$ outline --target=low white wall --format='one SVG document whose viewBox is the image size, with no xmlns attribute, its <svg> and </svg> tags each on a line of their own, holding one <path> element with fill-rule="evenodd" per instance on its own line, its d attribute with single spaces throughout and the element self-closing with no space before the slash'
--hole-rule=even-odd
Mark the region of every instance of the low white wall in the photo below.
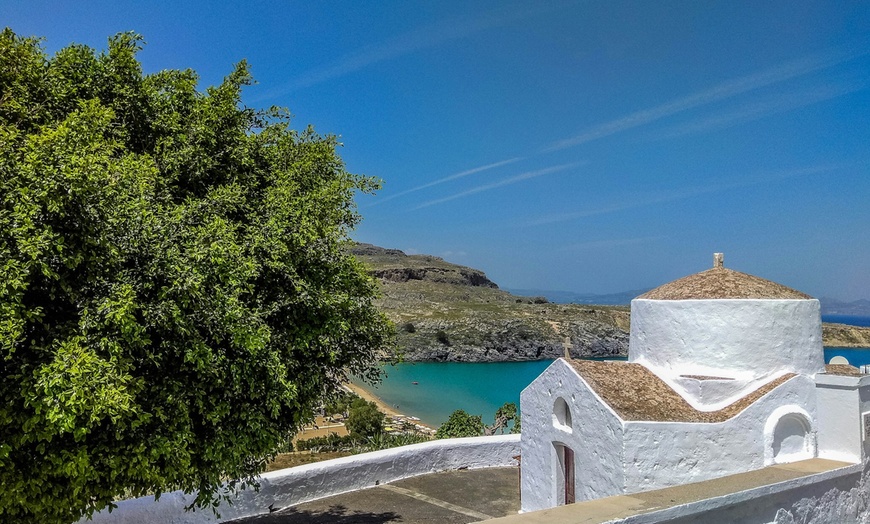
<svg viewBox="0 0 870 524">
<path fill-rule="evenodd" d="M 842 524 L 870 522 L 870 472 L 866 463 L 826 472 L 665 509 L 610 522 L 610 524 L 694 524 L 699 523 L 714 524 Z"/>
<path fill-rule="evenodd" d="M 269 506 L 281 508 L 337 494 L 348 492 L 423 474 L 461 468 L 476 468 L 516 466 L 517 462 L 513 457 L 520 454 L 520 434 L 437 440 L 418 444 L 357 455 L 266 473 L 261 476 L 259 493 L 249 489 L 237 492 L 232 505 L 221 504 L 218 509 L 222 517 L 217 519 L 210 510 L 185 512 L 184 508 L 195 498 L 179 491 L 165 494 L 156 502 L 151 496 L 121 501 L 113 512 L 104 511 L 93 515 L 93 522 L 120 524 L 195 524 L 220 522 L 269 512 Z"/>
</svg>

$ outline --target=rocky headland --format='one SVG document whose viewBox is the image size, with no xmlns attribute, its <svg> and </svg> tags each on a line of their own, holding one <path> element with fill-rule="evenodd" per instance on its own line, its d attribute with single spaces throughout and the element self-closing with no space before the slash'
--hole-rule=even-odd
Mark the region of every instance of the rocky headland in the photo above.
<svg viewBox="0 0 870 524">
<path fill-rule="evenodd" d="M 542 297 L 519 297 L 502 290 L 480 270 L 450 263 L 432 255 L 408 255 L 398 250 L 382 248 L 368 244 L 358 244 L 352 251 L 382 283 L 382 296 L 377 305 L 396 324 L 399 348 L 405 361 L 451 361 L 474 362 L 519 361 L 559 358 L 567 352 L 575 357 L 627 356 L 628 340 L 628 307 L 552 304 Z"/>
<path fill-rule="evenodd" d="M 432 255 L 407 255 L 403 251 L 359 243 L 351 250 L 381 282 L 382 294 L 378 306 L 396 324 L 399 349 L 405 361 L 437 361 L 488 362 L 554 359 L 568 354 L 573 357 L 607 357 L 627 355 L 629 339 L 629 307 L 550 303 L 545 297 L 517 296 L 500 289 L 481 270 L 453 264 Z M 823 324 L 823 337 L 825 346 L 846 347 L 870 347 L 870 329 L 838 324 Z"/>
</svg>

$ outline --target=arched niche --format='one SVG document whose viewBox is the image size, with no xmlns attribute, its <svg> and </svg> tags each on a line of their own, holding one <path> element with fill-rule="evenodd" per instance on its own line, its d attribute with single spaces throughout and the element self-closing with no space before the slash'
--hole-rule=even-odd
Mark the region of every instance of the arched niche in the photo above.
<svg viewBox="0 0 870 524">
<path fill-rule="evenodd" d="M 554 427 L 561 430 L 571 432 L 572 430 L 572 417 L 570 408 L 566 401 L 562 397 L 557 397 L 554 403 L 553 410 L 553 416 L 552 418 Z"/>
<path fill-rule="evenodd" d="M 774 413 L 769 419 L 765 427 L 767 449 L 766 450 L 766 463 L 786 463 L 813 458 L 816 452 L 815 437 L 811 423 L 806 413 L 800 411 Z"/>
</svg>

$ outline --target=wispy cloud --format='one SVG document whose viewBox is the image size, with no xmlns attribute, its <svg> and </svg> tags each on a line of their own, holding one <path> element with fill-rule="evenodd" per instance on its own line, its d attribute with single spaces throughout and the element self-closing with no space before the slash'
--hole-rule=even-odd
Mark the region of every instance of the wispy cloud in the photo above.
<svg viewBox="0 0 870 524">
<path fill-rule="evenodd" d="M 263 95 L 263 98 L 270 98 L 315 85 L 361 70 L 371 65 L 403 56 L 481 32 L 491 28 L 502 26 L 550 10 L 550 7 L 537 7 L 522 10 L 516 9 L 494 11 L 482 16 L 455 18 L 441 21 L 409 31 L 380 43 L 363 47 L 353 51 L 332 62 L 308 71 L 294 78 L 284 85 Z"/>
<path fill-rule="evenodd" d="M 651 242 L 666 238 L 668 237 L 660 235 L 658 236 L 652 236 L 631 238 L 615 239 L 608 239 L 570 244 L 563 247 L 558 251 L 574 251 L 599 250 Z"/>
<path fill-rule="evenodd" d="M 572 163 L 558 165 L 538 170 L 525 172 L 521 174 L 506 178 L 489 184 L 483 185 L 454 194 L 450 196 L 425 202 L 412 209 L 420 209 L 486 191 L 542 176 L 565 170 L 580 165 L 580 163 Z"/>
<path fill-rule="evenodd" d="M 453 251 L 449 250 L 440 254 L 441 257 L 445 259 L 461 259 L 467 257 L 467 251 Z"/>
<path fill-rule="evenodd" d="M 734 97 L 741 94 L 819 71 L 867 54 L 867 50 L 855 51 L 844 51 L 840 50 L 810 55 L 754 74 L 726 81 L 713 87 L 667 103 L 632 113 L 621 118 L 595 126 L 575 136 L 557 141 L 546 147 L 544 151 L 549 152 L 578 145 L 642 126 L 673 115 L 708 104 Z"/>
<path fill-rule="evenodd" d="M 864 80 L 844 84 L 820 86 L 814 89 L 778 95 L 764 100 L 745 104 L 729 111 L 699 119 L 667 128 L 660 134 L 659 138 L 674 138 L 691 134 L 708 132 L 738 125 L 763 118 L 771 114 L 782 113 L 842 96 L 868 88 L 868 82 Z"/>
<path fill-rule="evenodd" d="M 373 207 L 402 196 L 438 185 L 444 183 L 469 176 L 478 173 L 513 163 L 523 159 L 522 157 L 517 157 L 477 167 L 447 176 L 433 181 L 380 199 L 367 207 Z"/>
<path fill-rule="evenodd" d="M 804 168 L 764 173 L 745 179 L 703 186 L 682 188 L 670 191 L 652 193 L 642 198 L 627 200 L 612 204 L 580 211 L 547 216 L 527 223 L 528 227 L 546 225 L 643 207 L 669 202 L 687 199 L 696 196 L 767 183 L 797 177 L 829 172 L 843 168 L 845 164 L 816 165 Z"/>
</svg>

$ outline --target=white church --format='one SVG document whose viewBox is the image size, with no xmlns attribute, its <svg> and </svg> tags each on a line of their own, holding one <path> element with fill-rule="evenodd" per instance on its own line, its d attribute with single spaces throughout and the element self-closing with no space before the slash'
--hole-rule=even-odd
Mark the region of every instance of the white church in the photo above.
<svg viewBox="0 0 870 524">
<path fill-rule="evenodd" d="M 815 457 L 860 464 L 866 455 L 865 424 L 870 424 L 870 387 L 855 379 L 860 370 L 847 366 L 825 366 L 819 302 L 803 293 L 754 276 L 724 268 L 722 254 L 714 254 L 714 268 L 673 281 L 632 300 L 629 361 L 598 361 L 558 359 L 524 390 L 521 396 L 522 432 L 521 500 L 523 513 L 581 501 L 695 482 Z"/>
</svg>

